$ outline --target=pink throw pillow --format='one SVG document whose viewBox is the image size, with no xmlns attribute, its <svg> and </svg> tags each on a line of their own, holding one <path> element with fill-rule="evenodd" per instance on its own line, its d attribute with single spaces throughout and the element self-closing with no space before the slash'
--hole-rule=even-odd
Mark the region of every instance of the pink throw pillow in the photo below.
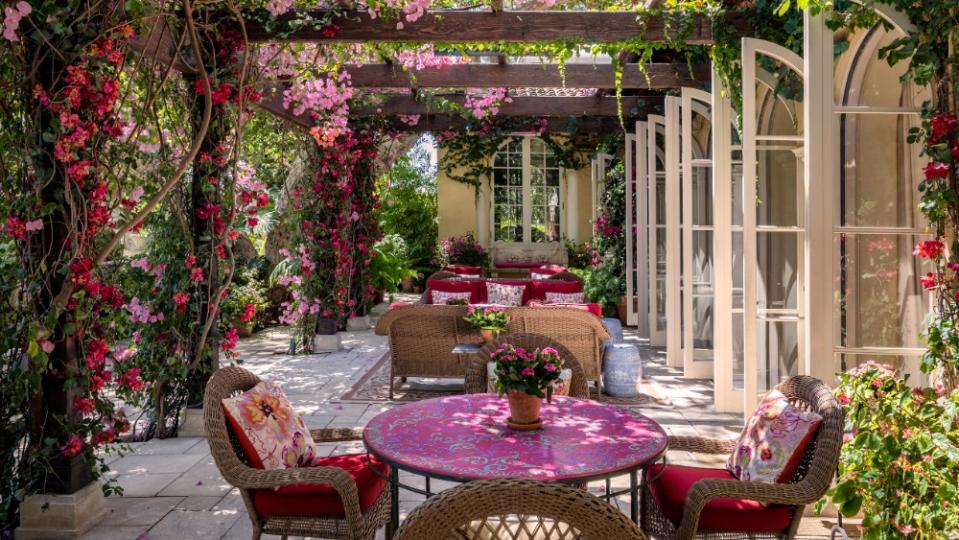
<svg viewBox="0 0 959 540">
<path fill-rule="evenodd" d="M 264 469 L 281 469 L 309 466 L 317 456 L 314 442 L 302 419 L 295 411 L 280 387 L 269 382 L 260 382 L 249 390 L 236 396 L 222 399 L 222 404 L 226 418 L 252 467 Z"/>
<path fill-rule="evenodd" d="M 727 470 L 741 480 L 774 483 L 787 483 L 798 466 L 808 445 L 815 435 L 823 418 L 815 412 L 804 411 L 792 406 L 781 392 L 773 390 L 765 396 L 744 428 L 738 442 L 737 447 L 727 461 Z"/>
<path fill-rule="evenodd" d="M 547 303 L 554 304 L 581 304 L 585 302 L 585 297 L 583 292 L 566 293 L 547 291 L 545 293 L 545 299 Z"/>
</svg>

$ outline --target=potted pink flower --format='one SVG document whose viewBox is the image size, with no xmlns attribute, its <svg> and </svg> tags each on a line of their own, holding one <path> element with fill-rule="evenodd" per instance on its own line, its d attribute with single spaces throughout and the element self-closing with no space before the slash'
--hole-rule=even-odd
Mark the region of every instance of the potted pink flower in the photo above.
<svg viewBox="0 0 959 540">
<path fill-rule="evenodd" d="M 500 395 L 507 394 L 511 415 L 509 426 L 515 429 L 536 429 L 543 425 L 539 415 L 543 398 L 549 402 L 552 398 L 554 383 L 560 379 L 562 370 L 562 360 L 556 350 L 550 347 L 529 351 L 523 348 L 504 343 L 490 355 L 493 362 L 496 375 L 495 387 Z"/>
<path fill-rule="evenodd" d="M 485 341 L 491 341 L 497 337 L 508 324 L 510 317 L 502 307 L 497 306 L 479 307 L 470 305 L 464 320 L 480 330 L 481 335 Z"/>
</svg>

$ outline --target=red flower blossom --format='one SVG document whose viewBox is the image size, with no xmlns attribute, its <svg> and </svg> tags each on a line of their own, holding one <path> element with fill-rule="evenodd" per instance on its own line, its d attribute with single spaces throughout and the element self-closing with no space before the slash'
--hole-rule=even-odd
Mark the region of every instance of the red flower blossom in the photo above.
<svg viewBox="0 0 959 540">
<path fill-rule="evenodd" d="M 17 240 L 24 241 L 27 239 L 27 235 L 26 222 L 18 217 L 11 216 L 6 219 L 5 229 L 6 233 Z"/>
<path fill-rule="evenodd" d="M 87 367 L 92 370 L 98 370 L 105 362 L 106 356 L 109 351 L 109 346 L 104 339 L 96 339 L 87 343 L 87 354 L 86 359 Z"/>
<path fill-rule="evenodd" d="M 133 367 L 120 375 L 117 379 L 117 383 L 130 389 L 135 392 L 141 391 L 145 386 L 144 382 L 139 377 L 141 369 L 137 367 Z"/>
<path fill-rule="evenodd" d="M 932 272 L 928 272 L 925 276 L 920 276 L 920 282 L 923 287 L 928 290 L 935 289 L 938 285 L 939 279 Z"/>
<path fill-rule="evenodd" d="M 84 444 L 82 440 L 76 435 L 72 435 L 60 449 L 62 454 L 67 457 L 71 457 L 78 454 L 82 451 Z"/>
<path fill-rule="evenodd" d="M 174 294 L 173 299 L 176 305 L 176 312 L 182 313 L 186 311 L 190 296 L 189 294 L 181 291 Z"/>
<path fill-rule="evenodd" d="M 925 240 L 917 243 L 914 250 L 914 255 L 925 258 L 936 258 L 944 252 L 944 243 L 938 239 L 934 240 Z"/>
<path fill-rule="evenodd" d="M 204 281 L 205 275 L 202 268 L 196 267 L 191 270 L 190 275 L 190 279 L 196 282 Z"/>
<path fill-rule="evenodd" d="M 930 138 L 933 142 L 938 142 L 948 135 L 951 135 L 957 129 L 957 117 L 950 115 L 939 115 L 931 119 L 931 124 L 932 134 Z"/>
<path fill-rule="evenodd" d="M 184 263 L 186 268 L 189 269 L 194 267 L 196 263 L 196 257 L 193 255 L 189 255 L 185 258 Z"/>
<path fill-rule="evenodd" d="M 929 162 L 924 169 L 925 178 L 928 180 L 940 179 L 948 177 L 952 167 L 947 163 L 935 162 Z"/>
<path fill-rule="evenodd" d="M 76 411 L 82 415 L 88 415 L 94 411 L 96 403 L 94 399 L 78 396 L 74 400 L 74 407 Z"/>
<path fill-rule="evenodd" d="M 233 350 L 235 347 L 239 339 L 238 330 L 234 327 L 228 330 L 225 335 L 223 343 L 221 344 L 221 348 L 225 351 Z"/>
<path fill-rule="evenodd" d="M 252 320 L 256 313 L 256 307 L 253 303 L 248 303 L 245 307 L 244 311 L 239 320 L 246 322 Z"/>
</svg>

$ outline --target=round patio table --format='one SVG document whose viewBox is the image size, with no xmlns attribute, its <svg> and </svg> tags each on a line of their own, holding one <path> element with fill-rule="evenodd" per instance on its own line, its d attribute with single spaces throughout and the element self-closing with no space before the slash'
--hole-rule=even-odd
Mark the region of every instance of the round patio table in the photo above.
<svg viewBox="0 0 959 540">
<path fill-rule="evenodd" d="M 543 403 L 541 417 L 544 421 L 542 429 L 525 432 L 512 430 L 506 426 L 509 410 L 507 399 L 490 394 L 470 394 L 430 399 L 402 405 L 382 413 L 372 419 L 364 430 L 363 440 L 369 454 L 390 465 L 391 521 L 387 531 L 389 538 L 399 523 L 398 492 L 401 487 L 428 497 L 432 495 L 429 482 L 431 478 L 463 482 L 473 480 L 506 478 L 575 483 L 606 479 L 606 498 L 627 493 L 631 494 L 631 518 L 636 521 L 638 513 L 638 472 L 665 455 L 668 438 L 662 427 L 644 415 L 627 409 L 590 400 L 554 396 L 552 404 Z M 426 489 L 399 484 L 400 469 L 426 477 Z M 610 493 L 609 478 L 625 474 L 630 474 L 630 489 Z"/>
</svg>

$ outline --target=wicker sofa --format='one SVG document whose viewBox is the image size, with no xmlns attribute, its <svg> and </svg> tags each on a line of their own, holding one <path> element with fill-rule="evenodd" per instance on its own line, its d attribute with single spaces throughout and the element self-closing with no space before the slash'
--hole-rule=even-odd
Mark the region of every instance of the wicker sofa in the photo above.
<svg viewBox="0 0 959 540">
<path fill-rule="evenodd" d="M 391 377 L 390 393 L 392 398 L 393 380 L 397 377 L 463 378 L 466 370 L 465 362 L 453 354 L 452 349 L 457 343 L 481 343 L 482 339 L 478 331 L 462 319 L 467 313 L 467 306 L 414 304 L 391 309 L 380 318 L 375 329 L 376 334 L 390 337 Z M 600 318 L 586 311 L 564 307 L 507 307 L 511 320 L 504 332 L 541 334 L 554 339 L 568 349 L 581 363 L 587 379 L 594 382 L 601 391 L 601 375 L 602 343 L 610 338 L 610 333 Z"/>
</svg>

